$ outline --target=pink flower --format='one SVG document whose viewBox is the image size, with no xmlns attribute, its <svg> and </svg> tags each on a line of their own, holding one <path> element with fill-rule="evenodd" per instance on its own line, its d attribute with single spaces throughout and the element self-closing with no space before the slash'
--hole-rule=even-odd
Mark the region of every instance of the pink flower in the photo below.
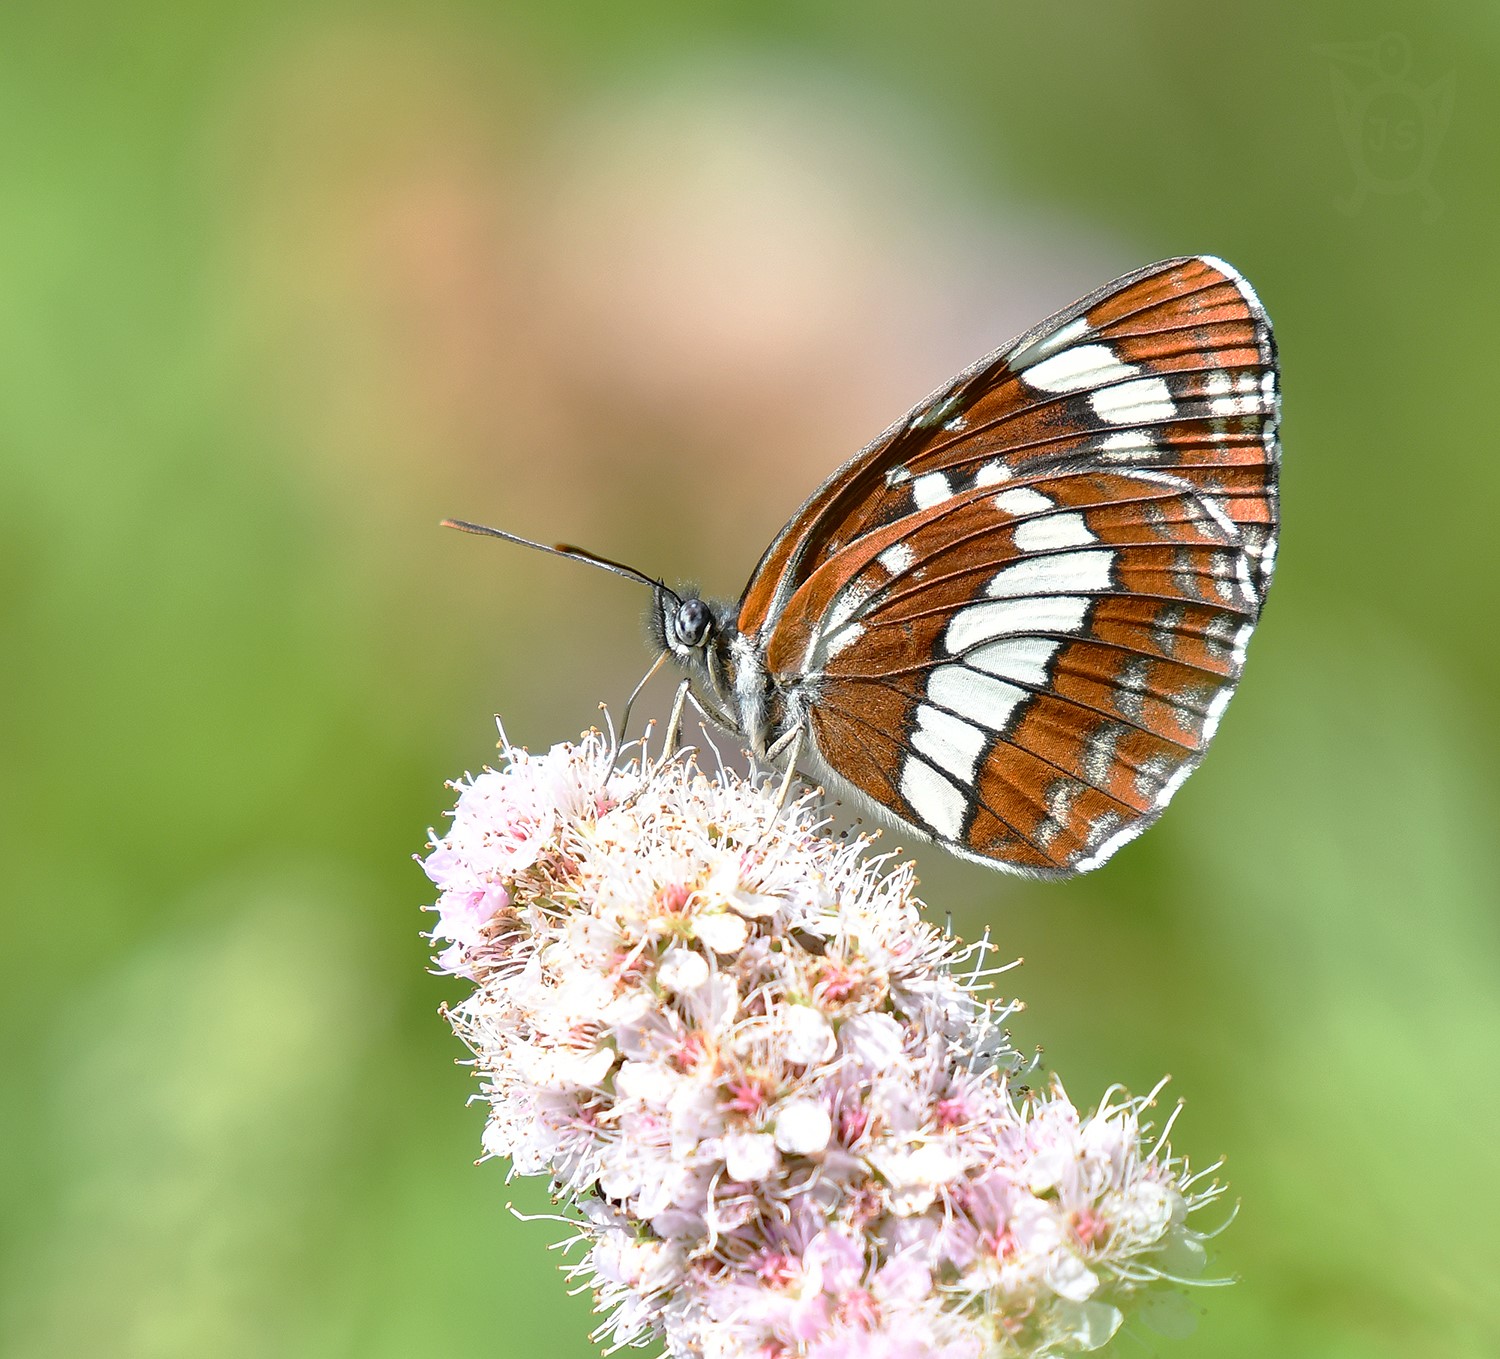
<svg viewBox="0 0 1500 1359">
<path fill-rule="evenodd" d="M 546 1174 L 577 1216 L 572 1277 L 591 1281 L 604 1320 L 598 1337 L 613 1344 L 661 1343 L 674 1359 L 1046 1359 L 1103 1345 L 1156 1276 L 1202 1268 L 1204 1237 L 1188 1221 L 1220 1192 L 1143 1134 L 1144 1102 L 1111 1091 L 1095 1113 L 1081 1114 L 1058 1084 L 1018 1100 L 1009 1081 L 1022 1064 L 1002 1029 L 1010 1010 L 968 981 L 983 954 L 922 920 L 911 866 L 866 858 L 867 841 L 826 838 L 810 798 L 781 808 L 755 780 L 702 773 L 689 761 L 625 763 L 595 734 L 537 757 L 511 751 L 506 764 L 461 784 L 451 824 L 422 864 L 437 889 L 439 967 L 475 984 L 448 1017 L 472 1053 L 489 1113 L 483 1147 L 524 1174 Z"/>
</svg>

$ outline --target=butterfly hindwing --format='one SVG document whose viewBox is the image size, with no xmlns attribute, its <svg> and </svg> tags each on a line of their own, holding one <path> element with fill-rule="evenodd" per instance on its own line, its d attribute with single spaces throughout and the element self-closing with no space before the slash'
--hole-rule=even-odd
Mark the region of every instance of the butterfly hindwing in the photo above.
<svg viewBox="0 0 1500 1359">
<path fill-rule="evenodd" d="M 892 525 L 859 551 L 880 548 L 827 600 L 801 661 L 815 750 L 831 770 L 903 821 L 967 855 L 1042 874 L 1077 872 L 1111 844 L 1145 828 L 1198 760 L 1238 676 L 1257 605 L 1246 556 L 1233 527 L 1176 477 L 1073 472 L 956 501 Z M 840 578 L 830 562 L 793 601 L 810 603 Z M 776 639 L 797 636 L 795 614 Z"/>
</svg>

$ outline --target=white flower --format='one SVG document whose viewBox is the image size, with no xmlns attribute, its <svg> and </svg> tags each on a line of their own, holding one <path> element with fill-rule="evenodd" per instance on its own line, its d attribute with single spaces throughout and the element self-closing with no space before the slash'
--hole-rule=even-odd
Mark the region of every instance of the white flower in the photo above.
<svg viewBox="0 0 1500 1359">
<path fill-rule="evenodd" d="M 727 955 L 737 953 L 744 945 L 749 935 L 750 927 L 743 917 L 728 911 L 704 912 L 694 919 L 693 928 L 696 937 L 717 953 Z"/>
<path fill-rule="evenodd" d="M 668 990 L 681 993 L 696 990 L 708 981 L 709 971 L 707 963 L 701 955 L 690 949 L 677 947 L 668 950 L 657 967 L 657 980 Z"/>
<path fill-rule="evenodd" d="M 1105 1200 L 1101 1206 L 1116 1233 L 1126 1235 L 1136 1244 L 1147 1246 L 1158 1243 L 1185 1214 L 1185 1203 L 1175 1187 L 1150 1180 L 1142 1180 Z"/>
<path fill-rule="evenodd" d="M 725 1171 L 733 1181 L 756 1182 L 768 1178 L 775 1169 L 779 1160 L 775 1140 L 768 1134 L 737 1133 L 726 1136 L 723 1140 Z"/>
<path fill-rule="evenodd" d="M 889 1187 L 893 1212 L 902 1217 L 924 1212 L 933 1205 L 940 1191 L 954 1181 L 964 1170 L 964 1162 L 951 1145 L 929 1140 L 912 1146 L 881 1145 L 870 1152 L 868 1160 Z"/>
<path fill-rule="evenodd" d="M 1068 1252 L 1055 1251 L 1049 1261 L 1045 1274 L 1047 1284 L 1059 1295 L 1072 1301 L 1082 1302 L 1091 1297 L 1098 1287 L 1100 1279 L 1076 1256 Z"/>
<path fill-rule="evenodd" d="M 664 1066 L 653 1062 L 641 1061 L 625 1061 L 620 1067 L 615 1080 L 615 1092 L 620 1099 L 636 1101 L 658 1107 L 665 1106 L 677 1085 L 678 1077 Z"/>
<path fill-rule="evenodd" d="M 556 1195 L 573 1204 L 581 1253 L 568 1270 L 592 1283 L 605 1320 L 598 1337 L 612 1345 L 659 1343 L 676 1359 L 1047 1359 L 1104 1345 L 1158 1274 L 1180 1281 L 1202 1270 L 1206 1252 L 1189 1216 L 1220 1193 L 1143 1135 L 1144 1102 L 1111 1092 L 1096 1112 L 1083 1117 L 1058 1084 L 1018 1099 L 1009 1082 L 1021 1064 L 1002 1027 L 1008 1010 L 967 980 L 984 956 L 922 920 L 911 866 L 866 858 L 867 841 L 826 838 L 810 798 L 781 808 L 758 783 L 725 773 L 709 779 L 689 761 L 624 763 L 597 734 L 535 757 L 512 751 L 505 766 L 462 783 L 451 826 L 423 863 L 436 886 L 440 967 L 474 984 L 448 1017 L 473 1054 L 489 1112 L 482 1147 L 523 1174 L 550 1174 Z"/>
<path fill-rule="evenodd" d="M 904 1034 L 900 1024 L 892 1015 L 877 1013 L 865 1013 L 853 1016 L 844 1023 L 839 1032 L 839 1043 L 842 1050 L 852 1059 L 868 1070 L 879 1071 L 891 1068 L 901 1058 Z"/>
<path fill-rule="evenodd" d="M 1080 1351 L 1086 1352 L 1100 1348 L 1112 1338 L 1123 1321 L 1123 1315 L 1119 1309 L 1106 1303 L 1084 1301 L 1064 1303 L 1055 1309 L 1054 1329 L 1058 1340 Z"/>
<path fill-rule="evenodd" d="M 805 1065 L 821 1062 L 832 1056 L 837 1044 L 832 1026 L 824 1015 L 811 1005 L 795 1004 L 787 1007 L 781 1018 L 782 1053 L 787 1061 Z"/>
<path fill-rule="evenodd" d="M 775 1145 L 785 1153 L 799 1155 L 812 1155 L 822 1151 L 827 1147 L 832 1131 L 832 1121 L 828 1110 L 818 1101 L 806 1098 L 790 1100 L 780 1108 L 777 1114 L 774 1135 Z"/>
<path fill-rule="evenodd" d="M 761 919 L 774 915 L 785 904 L 780 897 L 750 890 L 742 884 L 742 867 L 736 858 L 724 858 L 709 874 L 705 890 L 710 899 L 720 901 L 746 918 Z"/>
<path fill-rule="evenodd" d="M 612 1049 L 601 1047 L 591 1051 L 574 1053 L 570 1062 L 565 1057 L 559 1061 L 559 1071 L 565 1083 L 581 1087 L 592 1087 L 601 1084 L 613 1067 L 616 1055 Z"/>
</svg>

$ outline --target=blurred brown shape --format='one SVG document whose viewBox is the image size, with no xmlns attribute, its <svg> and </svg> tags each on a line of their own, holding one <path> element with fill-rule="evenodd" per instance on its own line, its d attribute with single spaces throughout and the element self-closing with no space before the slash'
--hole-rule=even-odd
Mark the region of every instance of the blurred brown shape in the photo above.
<svg viewBox="0 0 1500 1359">
<path fill-rule="evenodd" d="M 224 196 L 225 283 L 248 316 L 274 405 L 293 445 L 332 470 L 335 484 L 409 513 L 412 496 L 530 532 L 576 537 L 670 574 L 702 561 L 736 587 L 776 528 L 833 468 L 947 376 L 1109 272 L 1104 251 L 1062 241 L 1038 222 L 997 226 L 994 205 L 956 195 L 939 151 L 867 91 L 830 90 L 821 72 L 732 65 L 616 86 L 562 116 L 511 73 L 529 66 L 519 53 L 479 60 L 437 35 L 323 31 L 278 54 L 232 119 Z"/>
</svg>

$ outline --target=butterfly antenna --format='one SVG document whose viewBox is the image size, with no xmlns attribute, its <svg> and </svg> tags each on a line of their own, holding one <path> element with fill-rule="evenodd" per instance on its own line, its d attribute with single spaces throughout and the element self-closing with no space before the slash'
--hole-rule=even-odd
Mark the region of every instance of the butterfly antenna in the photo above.
<svg viewBox="0 0 1500 1359">
<path fill-rule="evenodd" d="M 626 578 L 640 582 L 654 589 L 665 588 L 663 583 L 632 567 L 566 543 L 547 545 L 492 527 L 451 519 L 443 519 L 440 526 L 476 535 L 495 537 L 518 545 L 591 564 Z"/>
</svg>

